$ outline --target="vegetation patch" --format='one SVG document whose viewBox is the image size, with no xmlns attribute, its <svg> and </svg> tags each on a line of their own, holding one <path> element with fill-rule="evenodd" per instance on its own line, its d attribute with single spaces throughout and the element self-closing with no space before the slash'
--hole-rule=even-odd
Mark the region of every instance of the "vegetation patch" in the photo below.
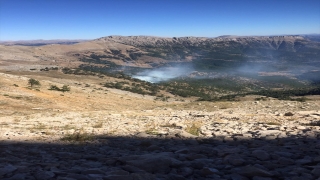
<svg viewBox="0 0 320 180">
<path fill-rule="evenodd" d="M 192 124 L 187 126 L 185 130 L 187 132 L 193 135 L 198 136 L 199 136 L 200 132 L 200 127 L 203 125 L 199 122 L 193 122 Z"/>
<path fill-rule="evenodd" d="M 63 85 L 60 89 L 59 87 L 55 85 L 51 85 L 49 89 L 47 90 L 52 90 L 64 92 L 70 91 L 70 87 L 67 85 Z"/>
<path fill-rule="evenodd" d="M 88 133 L 80 131 L 76 131 L 78 132 L 75 132 L 71 134 L 67 134 L 63 136 L 63 137 L 59 139 L 63 141 L 76 142 L 85 142 L 94 140 L 95 136 L 93 133 Z"/>
<path fill-rule="evenodd" d="M 262 96 L 260 100 L 264 101 L 269 97 L 275 98 L 281 100 L 290 100 L 303 102 L 307 100 L 304 96 L 309 95 L 320 95 L 320 86 L 312 85 L 308 86 L 304 85 L 296 80 L 292 80 L 286 77 L 276 76 L 278 77 L 262 77 L 252 76 L 244 78 L 250 80 L 242 80 L 243 74 L 235 75 L 226 75 L 210 78 L 199 78 L 183 77 L 172 79 L 169 81 L 157 83 L 152 83 L 133 78 L 126 74 L 134 74 L 134 72 L 138 72 L 142 69 L 129 67 L 124 71 L 117 71 L 116 68 L 111 68 L 106 66 L 82 65 L 75 69 L 63 68 L 63 72 L 68 74 L 87 75 L 102 77 L 112 77 L 117 79 L 118 81 L 102 83 L 103 87 L 114 88 L 138 94 L 156 96 L 156 100 L 161 100 L 166 101 L 169 96 L 163 94 L 168 94 L 185 98 L 194 97 L 198 98 L 198 101 L 237 101 L 239 96 L 256 95 Z M 274 90 L 276 88 L 279 90 Z"/>
<path fill-rule="evenodd" d="M 91 127 L 95 128 L 102 128 L 103 126 L 103 122 L 98 122 Z"/>
<path fill-rule="evenodd" d="M 35 86 L 40 86 L 41 85 L 39 81 L 35 79 L 32 78 L 28 80 L 28 84 L 29 84 L 31 88 Z"/>
</svg>

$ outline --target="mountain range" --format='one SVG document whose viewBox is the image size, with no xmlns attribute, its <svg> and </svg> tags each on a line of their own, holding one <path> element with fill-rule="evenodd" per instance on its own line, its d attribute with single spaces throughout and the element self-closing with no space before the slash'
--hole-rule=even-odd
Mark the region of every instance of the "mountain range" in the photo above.
<svg viewBox="0 0 320 180">
<path fill-rule="evenodd" d="M 136 73 L 145 69 L 156 69 L 166 67 L 182 67 L 189 66 L 191 71 L 219 72 L 227 70 L 226 72 L 237 71 L 266 71 L 290 73 L 302 77 L 307 73 L 312 72 L 312 77 L 317 77 L 320 70 L 320 43 L 317 39 L 317 35 L 302 36 L 298 35 L 287 35 L 285 36 L 222 36 L 214 38 L 198 37 L 174 37 L 170 38 L 150 36 L 109 36 L 87 41 L 37 41 L 29 42 L 23 45 L 0 45 L 0 68 L 4 69 L 17 68 L 17 63 L 22 65 L 18 67 L 25 70 L 34 69 L 40 70 L 40 67 L 66 67 L 70 68 L 89 67 L 94 67 L 103 68 L 107 71 L 125 69 L 128 74 Z"/>
</svg>

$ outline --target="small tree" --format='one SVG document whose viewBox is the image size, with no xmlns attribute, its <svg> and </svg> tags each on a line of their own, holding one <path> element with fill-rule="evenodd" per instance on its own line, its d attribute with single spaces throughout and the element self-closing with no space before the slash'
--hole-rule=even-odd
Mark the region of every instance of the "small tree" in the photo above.
<svg viewBox="0 0 320 180">
<path fill-rule="evenodd" d="M 39 86 L 40 86 L 40 82 L 37 80 L 32 78 L 28 80 L 28 85 L 29 83 L 31 87 L 36 86 L 34 85 Z"/>
</svg>

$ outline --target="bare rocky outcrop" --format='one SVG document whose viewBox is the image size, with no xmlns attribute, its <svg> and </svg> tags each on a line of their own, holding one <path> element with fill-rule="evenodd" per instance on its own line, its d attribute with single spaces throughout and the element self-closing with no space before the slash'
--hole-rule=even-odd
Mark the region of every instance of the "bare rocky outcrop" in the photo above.
<svg viewBox="0 0 320 180">
<path fill-rule="evenodd" d="M 204 102 L 195 106 L 200 106 L 201 110 L 172 109 L 165 107 L 157 107 L 135 111 L 130 110 L 112 111 L 99 110 L 65 111 L 61 110 L 53 112 L 47 111 L 44 106 L 26 117 L 17 115 L 0 117 L 2 125 L 0 147 L 1 152 L 0 179 L 223 179 L 227 180 L 238 179 L 319 179 L 320 155 L 319 147 L 320 129 L 319 123 L 320 117 L 318 110 L 320 105 L 318 101 L 300 102 L 289 102 L 272 99 L 264 101 L 243 101 L 226 104 Z M 217 106 L 210 110 L 205 110 L 211 106 Z M 293 112 L 291 116 L 284 116 L 289 112 Z M 302 105 L 308 109 L 301 109 Z"/>
<path fill-rule="evenodd" d="M 101 41 L 105 41 L 105 42 L 109 41 L 133 46 L 144 47 L 150 46 L 155 48 L 159 47 L 172 46 L 176 46 L 178 45 L 187 47 L 190 46 L 202 47 L 203 46 L 210 46 L 214 47 L 218 45 L 217 43 L 227 43 L 223 45 L 227 45 L 230 42 L 234 42 L 239 43 L 243 45 L 247 45 L 254 44 L 264 48 L 268 47 L 270 48 L 277 49 L 281 48 L 282 45 L 284 49 L 285 44 L 292 46 L 286 48 L 293 48 L 295 42 L 304 42 L 308 41 L 301 36 L 259 36 L 243 37 L 239 36 L 231 37 L 228 36 L 224 37 L 209 38 L 205 37 L 175 37 L 171 38 L 148 36 L 108 36 L 104 37 L 94 40 L 98 42 Z"/>
</svg>

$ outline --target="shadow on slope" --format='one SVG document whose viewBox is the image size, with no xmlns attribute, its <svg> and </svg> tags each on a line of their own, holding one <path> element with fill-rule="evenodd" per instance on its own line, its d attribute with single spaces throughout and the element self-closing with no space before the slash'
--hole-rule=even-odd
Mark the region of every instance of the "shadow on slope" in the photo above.
<svg viewBox="0 0 320 180">
<path fill-rule="evenodd" d="M 320 175 L 320 143 L 319 138 L 308 138 L 300 136 L 285 138 L 261 139 L 244 139 L 241 135 L 233 138 L 183 139 L 176 137 L 167 138 L 149 137 L 143 138 L 133 137 L 96 136 L 94 141 L 80 144 L 68 143 L 39 143 L 6 141 L 0 143 L 0 179 L 7 179 L 124 179 L 258 179 L 262 177 L 269 179 L 317 179 Z"/>
</svg>

